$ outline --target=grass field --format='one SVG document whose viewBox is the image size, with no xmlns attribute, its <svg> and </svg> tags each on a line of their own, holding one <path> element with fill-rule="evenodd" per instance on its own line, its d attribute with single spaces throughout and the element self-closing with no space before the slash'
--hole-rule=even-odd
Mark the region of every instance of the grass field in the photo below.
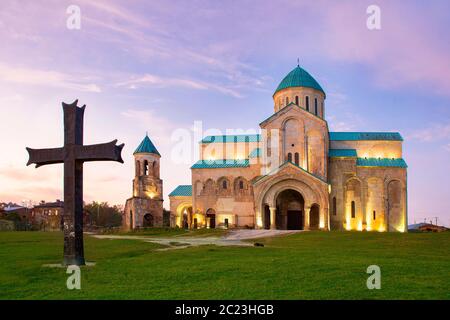
<svg viewBox="0 0 450 320">
<path fill-rule="evenodd" d="M 165 251 L 155 251 L 160 245 L 134 240 L 102 240 L 85 236 L 85 248 L 87 261 L 96 261 L 95 267 L 82 267 L 82 290 L 67 291 L 65 269 L 42 267 L 42 265 L 61 262 L 62 235 L 58 233 L 18 232 L 0 232 L 0 299 L 450 299 L 450 233 L 421 234 L 328 232 L 306 232 L 285 237 L 257 240 L 264 243 L 266 247 L 225 247 L 207 246 Z M 374 264 L 381 267 L 381 290 L 367 290 L 367 267 Z M 159 231 L 156 235 L 178 235 L 174 231 Z"/>
</svg>

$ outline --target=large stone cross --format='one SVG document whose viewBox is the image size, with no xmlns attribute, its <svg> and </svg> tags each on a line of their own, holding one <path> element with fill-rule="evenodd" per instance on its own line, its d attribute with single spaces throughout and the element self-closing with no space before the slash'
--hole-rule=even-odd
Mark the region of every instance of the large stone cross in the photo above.
<svg viewBox="0 0 450 320">
<path fill-rule="evenodd" d="M 95 145 L 83 145 L 83 125 L 85 105 L 81 108 L 77 106 L 78 100 L 73 103 L 69 104 L 62 103 L 64 114 L 64 147 L 51 149 L 33 149 L 27 148 L 29 155 L 29 160 L 27 165 L 36 164 L 36 168 L 41 166 L 60 163 L 64 163 L 64 210 L 63 221 L 64 243 L 64 265 L 85 265 L 83 238 L 83 166 L 84 162 L 93 161 L 116 161 L 122 163 L 121 152 L 125 144 L 117 146 L 117 140 L 108 143 Z"/>
</svg>

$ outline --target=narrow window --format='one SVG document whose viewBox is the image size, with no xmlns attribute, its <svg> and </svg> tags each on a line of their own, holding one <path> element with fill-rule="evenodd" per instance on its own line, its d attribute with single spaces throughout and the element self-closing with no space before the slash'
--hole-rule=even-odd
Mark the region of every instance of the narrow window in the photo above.
<svg viewBox="0 0 450 320">
<path fill-rule="evenodd" d="M 292 153 L 288 153 L 288 161 L 291 162 L 292 162 Z"/>
<path fill-rule="evenodd" d="M 332 203 L 333 207 L 333 215 L 337 215 L 337 208 L 336 197 L 333 197 L 333 205 Z"/>
<path fill-rule="evenodd" d="M 315 98 L 315 114 L 317 117 L 318 113 L 318 105 L 317 98 Z"/>
<path fill-rule="evenodd" d="M 223 189 L 227 189 L 227 182 L 225 179 L 222 183 L 222 185 Z"/>
<path fill-rule="evenodd" d="M 148 174 L 148 162 L 146 159 L 144 162 L 144 176 L 147 176 Z"/>
<path fill-rule="evenodd" d="M 239 188 L 240 190 L 244 189 L 244 184 L 242 180 L 240 181 L 239 182 Z"/>
<path fill-rule="evenodd" d="M 374 209 L 373 214 L 373 220 L 376 220 L 376 212 Z"/>
<path fill-rule="evenodd" d="M 351 204 L 351 218 L 355 218 L 356 214 L 356 210 L 355 201 L 352 201 Z"/>
<path fill-rule="evenodd" d="M 299 154 L 297 151 L 295 154 L 295 164 L 298 165 L 299 165 Z"/>
<path fill-rule="evenodd" d="M 295 103 L 298 107 L 299 103 L 299 99 L 297 95 L 295 98 Z"/>
<path fill-rule="evenodd" d="M 130 213 L 130 228 L 133 228 L 133 214 L 131 210 Z"/>
<path fill-rule="evenodd" d="M 289 103 L 289 99 L 290 98 L 286 97 L 286 105 L 290 104 Z"/>
<path fill-rule="evenodd" d="M 306 110 L 309 111 L 309 96 L 306 96 Z"/>
</svg>

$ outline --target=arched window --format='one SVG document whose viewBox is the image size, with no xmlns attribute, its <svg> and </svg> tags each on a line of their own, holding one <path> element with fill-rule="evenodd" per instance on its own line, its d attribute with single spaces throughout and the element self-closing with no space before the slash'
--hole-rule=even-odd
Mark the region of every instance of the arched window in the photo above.
<svg viewBox="0 0 450 320">
<path fill-rule="evenodd" d="M 288 153 L 288 161 L 291 162 L 292 162 L 292 153 Z"/>
<path fill-rule="evenodd" d="M 333 197 L 333 201 L 332 205 L 333 215 L 337 215 L 337 206 L 336 197 Z"/>
<path fill-rule="evenodd" d="M 356 216 L 356 208 L 355 201 L 352 201 L 351 204 L 351 218 L 355 218 Z"/>
<path fill-rule="evenodd" d="M 290 98 L 286 97 L 286 105 L 290 104 L 289 103 L 289 99 Z"/>
<path fill-rule="evenodd" d="M 224 180 L 222 182 L 222 187 L 223 189 L 227 189 L 227 182 L 228 181 Z"/>
<path fill-rule="evenodd" d="M 317 117 L 318 113 L 318 102 L 316 97 L 315 99 L 315 114 Z"/>
<path fill-rule="evenodd" d="M 244 183 L 241 179 L 239 182 L 239 189 L 242 190 L 244 189 Z"/>
<path fill-rule="evenodd" d="M 298 107 L 299 104 L 299 100 L 298 96 L 295 96 L 295 103 Z"/>
<path fill-rule="evenodd" d="M 147 176 L 148 175 L 148 171 L 149 167 L 148 162 L 146 159 L 144 162 L 144 176 Z"/>
<path fill-rule="evenodd" d="M 297 151 L 295 154 L 295 164 L 298 165 L 299 165 L 299 154 Z"/>
<path fill-rule="evenodd" d="M 376 220 L 376 212 L 374 209 L 373 214 L 373 220 Z"/>
<path fill-rule="evenodd" d="M 305 106 L 306 104 L 306 110 L 309 111 L 309 96 L 306 96 L 305 100 L 306 99 L 305 103 L 306 101 Z"/>
</svg>

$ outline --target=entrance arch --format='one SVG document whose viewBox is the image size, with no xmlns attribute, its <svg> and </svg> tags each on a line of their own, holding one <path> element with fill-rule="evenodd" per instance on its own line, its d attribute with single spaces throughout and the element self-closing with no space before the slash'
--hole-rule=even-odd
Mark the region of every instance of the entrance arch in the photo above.
<svg viewBox="0 0 450 320">
<path fill-rule="evenodd" d="M 207 227 L 212 229 L 216 228 L 216 214 L 214 209 L 208 209 L 206 213 L 207 225 Z"/>
<path fill-rule="evenodd" d="M 154 225 L 154 219 L 152 214 L 148 213 L 144 215 L 143 222 L 143 227 L 153 227 Z"/>
<path fill-rule="evenodd" d="M 320 226 L 320 212 L 319 207 L 317 204 L 313 204 L 311 207 L 310 212 L 310 230 L 318 230 Z"/>
<path fill-rule="evenodd" d="M 288 189 L 283 191 L 277 196 L 276 203 L 276 218 L 275 222 L 276 226 L 276 229 L 289 230 L 304 230 L 304 206 L 305 202 L 303 197 L 297 190 Z"/>
<path fill-rule="evenodd" d="M 258 205 L 256 215 L 256 223 L 259 228 L 267 228 L 270 224 L 270 229 L 288 229 L 287 212 L 282 212 L 284 208 L 280 208 L 280 200 L 282 204 L 287 191 L 295 195 L 294 198 L 298 200 L 297 207 L 288 209 L 294 211 L 301 211 L 302 216 L 301 225 L 294 222 L 294 214 L 290 213 L 289 228 L 296 228 L 305 230 L 309 230 L 310 218 L 309 220 L 310 209 L 313 204 L 317 204 L 320 212 L 320 220 L 319 225 L 326 230 L 328 230 L 327 218 L 329 197 L 327 184 L 303 172 L 289 164 L 275 175 L 268 178 L 259 185 L 254 186 L 255 194 L 255 201 Z M 276 224 L 276 217 L 281 212 L 282 217 L 278 219 L 285 220 L 284 224 Z M 293 172 L 300 177 L 292 177 Z"/>
<path fill-rule="evenodd" d="M 175 220 L 175 225 L 180 228 L 187 229 L 188 229 L 190 224 L 192 223 L 192 219 L 193 211 L 192 204 L 189 202 L 183 202 L 177 206 Z"/>
</svg>

